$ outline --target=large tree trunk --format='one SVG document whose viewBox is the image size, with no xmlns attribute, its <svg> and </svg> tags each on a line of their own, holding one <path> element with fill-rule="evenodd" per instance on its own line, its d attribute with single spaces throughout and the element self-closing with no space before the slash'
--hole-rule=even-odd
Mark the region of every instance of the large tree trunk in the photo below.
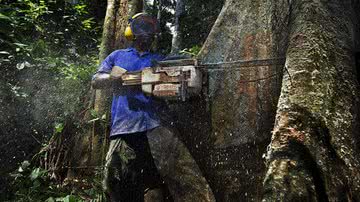
<svg viewBox="0 0 360 202">
<path fill-rule="evenodd" d="M 225 71 L 210 71 L 208 75 L 209 86 L 207 99 L 208 111 L 203 110 L 203 120 L 208 116 L 208 122 L 211 126 L 210 130 L 201 131 L 193 136 L 201 136 L 200 141 L 208 140 L 207 142 L 209 153 L 199 154 L 204 161 L 202 166 L 216 195 L 218 201 L 243 201 L 260 200 L 262 191 L 262 184 L 265 168 L 262 155 L 266 150 L 266 146 L 270 141 L 272 125 L 279 91 L 281 72 L 281 67 L 270 65 L 237 69 L 236 65 L 225 67 Z M 200 54 L 203 63 L 244 60 L 276 58 L 279 54 L 274 45 L 271 21 L 272 17 L 270 8 L 271 2 L 260 0 L 246 0 L 242 1 L 227 0 L 215 24 L 206 41 Z M 264 80 L 253 82 L 248 81 L 268 77 L 274 74 L 279 75 Z M 194 113 L 199 113 L 199 106 Z"/>
<path fill-rule="evenodd" d="M 359 88 L 356 76 L 354 55 L 355 45 L 359 43 L 359 1 L 294 1 L 290 4 L 284 1 L 276 2 L 287 12 L 291 20 L 287 28 L 291 32 L 288 39 L 289 43 L 286 53 L 286 66 L 289 73 L 284 75 L 281 93 L 277 110 L 276 121 L 268 154 L 268 169 L 264 183 L 265 189 L 264 201 L 360 201 L 360 195 L 359 134 Z"/>
<path fill-rule="evenodd" d="M 230 71 L 237 66 L 228 67 L 229 71 L 209 72 L 208 111 L 202 109 L 203 117 L 209 117 L 208 122 L 211 126 L 209 133 L 196 131 L 192 135 L 206 141 L 210 154 L 197 154 L 204 159 L 202 166 L 219 201 L 259 200 L 272 201 L 281 200 L 285 201 L 328 200 L 332 201 L 359 200 L 359 170 L 358 157 L 359 143 L 357 83 L 354 70 L 355 63 L 353 52 L 359 36 L 359 15 L 355 12 L 359 1 L 334 2 L 312 1 L 276 1 L 243 1 L 227 0 L 199 56 L 205 62 L 216 62 L 281 57 L 286 57 L 286 68 L 271 65 Z M 278 77 L 257 82 L 246 82 L 246 80 L 254 80 L 283 72 L 287 70 L 284 77 L 272 140 L 267 156 L 268 164 L 266 169 L 261 155 L 266 151 L 266 146 L 270 141 L 272 124 L 275 118 L 275 110 L 281 84 Z M 194 113 L 199 113 L 202 108 L 197 106 Z M 266 172 L 264 188 L 261 183 Z"/>
</svg>

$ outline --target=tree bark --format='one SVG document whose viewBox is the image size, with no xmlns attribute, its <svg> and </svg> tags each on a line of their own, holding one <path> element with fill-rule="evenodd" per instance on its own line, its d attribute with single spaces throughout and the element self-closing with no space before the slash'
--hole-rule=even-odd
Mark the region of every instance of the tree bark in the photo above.
<svg viewBox="0 0 360 202">
<path fill-rule="evenodd" d="M 278 5 L 288 11 L 291 21 L 287 27 L 289 31 L 288 46 L 286 53 L 286 67 L 289 73 L 284 75 L 282 86 L 270 148 L 267 155 L 268 166 L 264 186 L 265 190 L 263 201 L 360 201 L 359 146 L 359 97 L 355 66 L 354 51 L 359 43 L 359 17 L 355 8 L 359 8 L 359 1 L 294 1 L 290 4 L 281 0 Z"/>
<path fill-rule="evenodd" d="M 359 106 L 358 83 L 356 77 L 354 51 L 359 49 L 359 14 L 355 12 L 359 7 L 359 1 L 271 1 L 243 1 L 227 0 L 200 54 L 202 62 L 216 62 L 279 57 L 286 57 L 286 67 L 267 66 L 230 71 L 233 66 L 227 71 L 209 73 L 208 111 L 204 116 L 210 117 L 209 121 L 211 126 L 210 137 L 200 133 L 196 136 L 207 137 L 210 150 L 210 154 L 206 157 L 205 170 L 212 187 L 220 201 L 258 200 L 271 201 L 359 201 L 359 132 Z M 264 168 L 261 156 L 270 138 L 271 123 L 275 118 L 274 105 L 277 101 L 281 84 L 281 95 L 277 107 L 276 120 L 266 158 L 268 168 Z M 282 85 L 277 78 L 255 83 L 243 82 L 285 70 Z M 265 172 L 266 176 L 262 187 L 261 182 Z"/>
<path fill-rule="evenodd" d="M 206 99 L 207 100 L 208 110 L 203 111 L 203 120 L 207 119 L 211 127 L 207 134 L 201 131 L 197 134 L 191 134 L 200 137 L 201 142 L 208 139 L 208 152 L 200 155 L 204 160 L 204 170 L 218 201 L 248 201 L 261 199 L 263 176 L 265 172 L 265 166 L 261 156 L 266 151 L 266 146 L 270 141 L 272 124 L 279 92 L 281 73 L 281 67 L 270 65 L 258 67 L 252 67 L 236 70 L 236 65 L 225 67 L 224 71 L 209 71 L 208 76 L 209 87 Z M 246 0 L 242 1 L 228 0 L 224 5 L 221 12 L 210 33 L 201 51 L 199 56 L 203 63 L 274 58 L 278 56 L 274 42 L 271 21 L 272 17 L 270 7 L 271 1 L 258 0 L 254 1 Z M 267 77 L 274 74 L 278 74 L 277 76 L 257 82 L 247 82 L 251 80 L 255 80 Z M 200 107 L 192 114 L 198 114 Z"/>
<path fill-rule="evenodd" d="M 181 41 L 182 35 L 181 37 L 180 21 L 181 16 L 184 14 L 185 8 L 185 4 L 184 0 L 177 0 L 176 2 L 175 17 L 174 30 L 173 34 L 172 43 L 171 53 L 174 54 L 178 54 L 181 49 Z"/>
</svg>

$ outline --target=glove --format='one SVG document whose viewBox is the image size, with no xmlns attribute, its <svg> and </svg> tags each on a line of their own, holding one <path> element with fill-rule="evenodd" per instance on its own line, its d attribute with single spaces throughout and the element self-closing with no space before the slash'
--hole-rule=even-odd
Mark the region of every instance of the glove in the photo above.
<svg viewBox="0 0 360 202">
<path fill-rule="evenodd" d="M 122 74 L 123 76 L 127 71 L 127 70 L 123 68 L 118 66 L 114 66 L 112 69 L 111 73 L 110 74 L 110 78 L 114 80 L 119 80 L 121 81 Z"/>
</svg>

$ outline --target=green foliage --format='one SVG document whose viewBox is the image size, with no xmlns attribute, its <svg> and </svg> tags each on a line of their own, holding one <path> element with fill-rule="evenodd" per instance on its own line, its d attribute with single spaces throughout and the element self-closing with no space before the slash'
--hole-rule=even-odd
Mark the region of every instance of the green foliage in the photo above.
<svg viewBox="0 0 360 202">
<path fill-rule="evenodd" d="M 20 59 L 45 56 L 50 52 L 54 52 L 60 54 L 86 53 L 96 48 L 98 38 L 101 25 L 95 23 L 94 18 L 89 15 L 87 5 L 83 3 L 73 5 L 66 2 L 57 1 L 33 0 L 19 0 L 17 1 L 7 1 L 0 5 L 0 51 L 7 54 L 0 54 L 0 64 L 10 64 L 15 62 Z"/>
<path fill-rule="evenodd" d="M 201 49 L 201 46 L 197 45 L 194 46 L 188 49 L 186 48 L 179 52 L 182 53 L 188 54 L 193 56 L 197 56 Z"/>
<path fill-rule="evenodd" d="M 10 175 L 14 178 L 13 184 L 14 194 L 13 198 L 10 199 L 11 201 L 24 202 L 42 201 L 49 202 L 75 202 L 94 201 L 103 195 L 99 180 L 99 176 L 97 176 L 93 179 L 89 180 L 82 180 L 83 185 L 81 189 L 73 189 L 69 186 L 60 186 L 56 181 L 52 180 L 50 175 L 51 173 L 43 169 L 31 166 L 28 161 L 24 161 L 17 170 Z"/>
<path fill-rule="evenodd" d="M 64 124 L 62 123 L 55 123 L 55 128 L 54 126 L 55 130 L 55 134 L 61 133 L 62 132 L 64 128 Z"/>
<path fill-rule="evenodd" d="M 180 19 L 180 24 L 181 24 L 180 28 L 183 35 L 182 37 L 183 47 L 192 47 L 199 44 L 203 44 L 207 37 L 212 27 L 220 12 L 224 2 L 224 0 L 209 0 L 205 1 L 191 0 L 187 0 L 185 6 L 185 11 L 184 15 Z"/>
<path fill-rule="evenodd" d="M 63 0 L 50 1 L 42 0 L 0 0 L 0 79 L 1 83 L 0 94 L 0 101 L 3 105 L 3 116 L 0 115 L 1 123 L 1 128 L 6 129 L 3 135 L 10 138 L 4 142 L 12 142 L 10 150 L 3 154 L 3 159 L 14 159 L 3 167 L 13 171 L 16 161 L 22 160 L 38 150 L 41 145 L 48 141 L 53 134 L 61 134 L 64 130 L 64 123 L 74 123 L 75 128 L 81 120 L 81 114 L 87 106 L 87 100 L 91 77 L 98 65 L 97 52 L 98 39 L 101 33 L 101 25 L 88 5 L 88 1 L 80 0 L 78 4 L 71 4 Z M 30 172 L 22 177 L 30 181 Z M 2 193 L 0 193 L 0 201 L 2 201 Z"/>
<path fill-rule="evenodd" d="M 19 202 L 32 201 L 44 201 L 51 195 L 57 194 L 56 190 L 50 185 L 50 181 L 47 175 L 47 171 L 43 170 L 39 168 L 35 168 L 33 169 L 28 161 L 24 161 L 16 172 L 12 173 L 12 177 L 14 177 L 13 187 L 15 191 L 14 195 L 14 200 Z"/>
</svg>

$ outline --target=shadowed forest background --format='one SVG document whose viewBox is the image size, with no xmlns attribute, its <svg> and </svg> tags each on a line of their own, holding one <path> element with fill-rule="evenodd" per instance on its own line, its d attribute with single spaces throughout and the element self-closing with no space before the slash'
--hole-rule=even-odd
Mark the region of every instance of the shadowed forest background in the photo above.
<svg viewBox="0 0 360 202">
<path fill-rule="evenodd" d="M 98 67 L 100 61 L 113 50 L 129 45 L 122 36 L 128 18 L 135 13 L 144 11 L 158 17 L 162 30 L 154 46 L 155 50 L 165 55 L 180 54 L 196 58 L 205 64 L 227 62 L 223 71 L 207 71 L 206 84 L 201 95 L 184 102 L 168 102 L 170 114 L 174 116 L 174 124 L 180 132 L 180 137 L 188 147 L 208 181 L 218 201 L 360 201 L 360 126 L 359 122 L 360 20 L 360 2 L 356 0 L 336 1 L 314 1 L 218 0 L 201 1 L 197 0 L 110 0 L 106 1 L 92 0 L 0 0 L 0 195 L 0 201 L 104 201 L 101 183 L 104 152 L 107 144 L 108 120 L 107 102 L 108 92 L 90 90 L 91 77 Z M 233 61 L 278 58 L 284 60 L 283 64 L 239 69 Z"/>
</svg>

